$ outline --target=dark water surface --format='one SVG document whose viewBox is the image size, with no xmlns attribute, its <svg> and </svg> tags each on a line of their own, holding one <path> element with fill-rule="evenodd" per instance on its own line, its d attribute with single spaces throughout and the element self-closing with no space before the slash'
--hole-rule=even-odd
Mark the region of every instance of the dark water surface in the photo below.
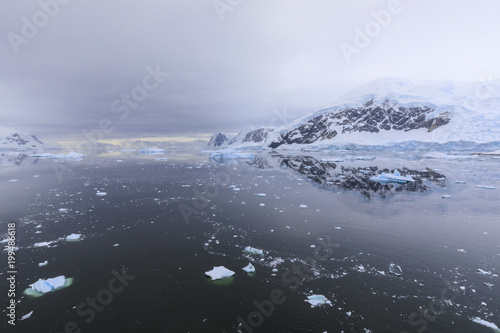
<svg viewBox="0 0 500 333">
<path fill-rule="evenodd" d="M 141 156 L 134 153 L 109 154 L 78 161 L 55 161 L 8 155 L 0 158 L 0 234 L 4 240 L 8 222 L 15 222 L 17 231 L 17 318 L 32 311 L 30 319 L 18 321 L 14 328 L 1 320 L 0 330 L 16 332 L 407 332 L 493 332 L 471 320 L 477 317 L 500 326 L 500 225 L 500 160 L 488 158 L 457 160 L 423 158 L 415 154 L 375 155 L 375 159 L 360 160 L 352 156 L 366 156 L 375 153 L 339 152 L 330 156 L 318 153 L 258 153 L 253 161 L 245 160 L 214 162 L 200 152 L 171 152 L 158 156 Z M 22 295 L 23 290 L 40 278 L 60 276 L 75 278 L 71 286 L 36 297 Z M 412 175 L 417 181 L 406 185 L 381 184 L 368 179 L 376 174 L 397 169 L 404 175 Z M 227 280 L 213 282 L 203 273 L 221 264 L 234 272 L 234 276 Z M 305 300 L 311 294 L 324 295 L 332 304 L 313 308 Z M 2 254 L 1 293 L 7 296 L 7 256 L 5 250 Z M 242 251 L 247 245 L 264 250 L 265 256 L 248 255 Z M 65 242 L 64 238 L 73 233 L 84 235 L 80 242 Z M 393 262 L 402 268 L 402 276 L 391 274 L 388 267 Z M 257 272 L 250 276 L 241 269 L 251 261 Z M 494 190 L 476 188 L 475 184 L 497 186 Z M 97 298 L 107 304 L 91 306 L 92 298 Z M 326 162 L 331 156 L 341 157 L 343 162 Z M 34 243 L 55 241 L 48 246 L 34 247 Z M 116 275 L 129 277 L 121 286 Z M 107 192 L 106 196 L 96 196 L 97 191 Z M 46 259 L 49 265 L 38 267 Z M 5 301 L 2 314 L 6 318 Z"/>
</svg>

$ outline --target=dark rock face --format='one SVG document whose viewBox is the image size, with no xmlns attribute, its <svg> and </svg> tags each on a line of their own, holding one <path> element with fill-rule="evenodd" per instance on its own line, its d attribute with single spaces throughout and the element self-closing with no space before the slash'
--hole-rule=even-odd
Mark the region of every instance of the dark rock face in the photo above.
<svg viewBox="0 0 500 333">
<path fill-rule="evenodd" d="M 27 134 L 21 135 L 17 133 L 15 133 L 5 137 L 5 143 L 15 143 L 19 146 L 26 146 L 26 145 L 31 143 L 35 143 L 35 142 L 40 144 L 43 145 L 43 143 L 34 135 L 25 135 Z M 36 147 L 36 144 L 32 144 L 31 147 Z M 34 140 L 34 142 L 32 141 L 30 140 Z"/>
<path fill-rule="evenodd" d="M 356 132 L 367 132 L 376 133 L 385 130 L 409 131 L 422 128 L 426 128 L 429 132 L 441 126 L 448 124 L 450 120 L 449 113 L 444 112 L 433 118 L 426 119 L 429 114 L 436 111 L 428 106 L 408 107 L 399 106 L 387 100 L 381 104 L 377 104 L 370 100 L 360 107 L 354 108 L 346 108 L 325 113 L 309 120 L 305 123 L 283 135 L 276 141 L 272 142 L 269 146 L 271 148 L 276 148 L 284 144 L 308 144 L 321 140 L 330 139 L 338 135 L 338 131 L 342 134 Z"/>
<path fill-rule="evenodd" d="M 219 132 L 219 133 L 212 135 L 212 136 L 208 144 L 206 145 L 216 147 L 220 146 L 226 142 L 228 140 L 225 134 Z"/>
<path fill-rule="evenodd" d="M 273 129 L 261 128 L 250 132 L 246 134 L 245 139 L 244 137 L 243 142 L 260 142 L 264 141 L 267 137 L 269 133 L 273 131 Z"/>
</svg>

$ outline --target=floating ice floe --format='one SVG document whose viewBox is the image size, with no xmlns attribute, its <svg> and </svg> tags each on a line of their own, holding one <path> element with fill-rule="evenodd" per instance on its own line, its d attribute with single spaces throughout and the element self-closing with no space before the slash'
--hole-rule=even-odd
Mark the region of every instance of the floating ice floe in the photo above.
<svg viewBox="0 0 500 333">
<path fill-rule="evenodd" d="M 457 249 L 458 252 L 466 253 L 465 249 Z"/>
<path fill-rule="evenodd" d="M 384 172 L 376 176 L 369 178 L 370 180 L 375 181 L 382 183 L 395 183 L 404 184 L 415 181 L 412 177 L 408 176 L 401 176 L 401 175 L 398 169 L 395 169 L 393 173 L 393 174 Z"/>
<path fill-rule="evenodd" d="M 245 253 L 255 255 L 259 255 L 263 256 L 264 255 L 264 251 L 260 249 L 254 248 L 250 246 L 248 246 L 242 251 Z"/>
<path fill-rule="evenodd" d="M 389 266 L 389 272 L 397 276 L 401 276 L 402 274 L 402 270 L 400 266 L 396 264 L 392 263 Z"/>
<path fill-rule="evenodd" d="M 41 267 L 48 265 L 48 261 L 46 261 L 39 263 L 38 266 Z"/>
<path fill-rule="evenodd" d="M 54 278 L 50 278 L 46 280 L 42 279 L 40 279 L 36 282 L 32 284 L 30 284 L 31 289 L 40 293 L 46 293 L 61 288 L 65 285 L 66 281 L 66 277 L 62 275 Z"/>
<path fill-rule="evenodd" d="M 69 210 L 66 208 L 61 208 L 57 210 L 61 213 L 68 213 Z"/>
<path fill-rule="evenodd" d="M 482 283 L 491 289 L 494 285 L 494 284 L 486 282 Z"/>
<path fill-rule="evenodd" d="M 479 157 L 476 155 L 448 155 L 443 153 L 437 152 L 430 152 L 425 154 L 424 153 L 423 157 L 430 158 L 434 158 L 453 159 L 474 159 Z"/>
<path fill-rule="evenodd" d="M 262 197 L 266 197 L 266 194 L 264 193 L 256 193 L 257 196 Z"/>
<path fill-rule="evenodd" d="M 212 280 L 222 279 L 231 277 L 235 272 L 228 269 L 223 266 L 215 266 L 212 270 L 205 272 L 205 275 L 209 276 Z"/>
<path fill-rule="evenodd" d="M 489 271 L 486 271 L 482 269 L 477 269 L 477 273 L 480 274 L 486 275 L 490 275 L 493 274 Z"/>
<path fill-rule="evenodd" d="M 452 197 L 449 195 L 442 195 L 442 199 L 449 199 Z"/>
<path fill-rule="evenodd" d="M 255 268 L 250 262 L 248 265 L 241 269 L 248 273 L 252 273 L 255 272 Z"/>
<path fill-rule="evenodd" d="M 475 185 L 476 188 L 489 189 L 495 189 L 495 188 L 494 186 L 480 185 Z"/>
<path fill-rule="evenodd" d="M 8 180 L 8 182 L 18 182 L 18 179 L 10 179 L 12 180 Z"/>
<path fill-rule="evenodd" d="M 80 234 L 72 234 L 68 235 L 65 239 L 67 241 L 77 241 L 81 240 L 81 236 L 83 235 Z"/>
<path fill-rule="evenodd" d="M 307 296 L 306 302 L 310 303 L 311 305 L 311 307 L 317 307 L 321 306 L 325 304 L 332 305 L 332 303 L 323 295 L 318 295 L 313 295 Z"/>
<path fill-rule="evenodd" d="M 165 154 L 165 150 L 164 149 L 156 148 L 146 148 L 144 149 L 139 149 L 139 154 L 148 155 L 154 155 Z"/>
<path fill-rule="evenodd" d="M 307 205 L 303 204 L 302 203 L 299 207 L 303 209 L 307 208 Z"/>
<path fill-rule="evenodd" d="M 475 318 L 471 318 L 472 321 L 478 324 L 482 325 L 491 329 L 495 332 L 500 333 L 500 329 L 497 326 L 497 325 L 491 322 L 489 322 L 478 317 L 473 317 Z"/>
<path fill-rule="evenodd" d="M 27 314 L 22 316 L 21 319 L 22 320 L 29 319 L 33 313 L 33 311 L 32 311 L 28 313 Z"/>
<path fill-rule="evenodd" d="M 97 191 L 96 195 L 99 196 L 106 196 L 107 194 L 107 192 L 105 192 Z"/>
<path fill-rule="evenodd" d="M 458 184 L 466 184 L 466 181 L 456 180 L 455 183 Z"/>
<path fill-rule="evenodd" d="M 57 242 L 55 241 L 48 241 L 44 242 L 39 242 L 34 244 L 33 246 L 36 247 L 42 247 L 49 246 L 51 244 Z"/>
</svg>

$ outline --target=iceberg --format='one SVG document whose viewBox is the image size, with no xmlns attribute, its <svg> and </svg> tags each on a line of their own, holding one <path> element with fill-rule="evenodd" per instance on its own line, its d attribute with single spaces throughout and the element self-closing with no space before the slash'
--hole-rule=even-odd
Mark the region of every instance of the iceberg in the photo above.
<svg viewBox="0 0 500 333">
<path fill-rule="evenodd" d="M 478 324 L 482 325 L 491 329 L 495 332 L 500 333 L 500 330 L 496 324 L 489 322 L 478 317 L 473 317 L 475 318 L 471 318 L 472 321 Z"/>
<path fill-rule="evenodd" d="M 401 176 L 401 175 L 398 169 L 395 169 L 393 173 L 386 173 L 384 172 L 376 176 L 369 178 L 370 180 L 375 181 L 382 183 L 395 183 L 404 184 L 415 181 L 414 180 L 414 179 L 409 176 Z"/>
<path fill-rule="evenodd" d="M 241 269 L 248 273 L 253 273 L 255 272 L 255 268 L 250 262 L 248 265 Z"/>
<path fill-rule="evenodd" d="M 397 276 L 401 276 L 402 274 L 402 270 L 400 266 L 396 264 L 392 263 L 389 266 L 389 272 Z"/>
<path fill-rule="evenodd" d="M 156 148 L 146 148 L 144 149 L 139 149 L 139 154 L 148 155 L 156 155 L 165 154 L 165 150 L 164 149 Z"/>
<path fill-rule="evenodd" d="M 321 306 L 325 304 L 332 305 L 332 303 L 323 295 L 318 295 L 312 295 L 308 296 L 306 302 L 310 303 L 311 305 L 311 307 L 317 307 Z"/>
<path fill-rule="evenodd" d="M 245 253 L 255 255 L 259 255 L 263 256 L 264 255 L 264 251 L 260 249 L 255 248 L 248 246 L 242 251 Z"/>
<path fill-rule="evenodd" d="M 475 185 L 476 188 L 489 189 L 495 189 L 495 188 L 494 186 L 480 185 Z"/>
<path fill-rule="evenodd" d="M 77 241 L 81 240 L 81 234 L 71 234 L 64 239 L 67 241 Z"/>
<path fill-rule="evenodd" d="M 57 242 L 55 241 L 49 241 L 45 242 L 39 242 L 34 244 L 33 246 L 36 247 L 40 247 L 49 246 L 51 244 Z"/>
<path fill-rule="evenodd" d="M 29 319 L 33 313 L 33 311 L 32 311 L 28 313 L 27 314 L 22 316 L 21 319 L 22 320 Z"/>
<path fill-rule="evenodd" d="M 46 293 L 60 288 L 64 286 L 65 284 L 65 276 L 62 275 L 54 278 L 50 278 L 46 280 L 42 279 L 40 279 L 36 282 L 32 284 L 29 286 L 33 289 L 31 290 L 37 291 L 41 293 Z"/>
<path fill-rule="evenodd" d="M 48 265 L 48 261 L 46 259 L 46 261 L 39 263 L 38 266 L 41 267 Z"/>
<path fill-rule="evenodd" d="M 302 204 L 298 207 L 304 209 L 308 207 L 306 206 L 308 205 Z"/>
<path fill-rule="evenodd" d="M 205 272 L 205 275 L 209 276 L 212 280 L 222 279 L 231 277 L 235 272 L 228 269 L 223 266 L 215 266 L 212 270 Z"/>
</svg>

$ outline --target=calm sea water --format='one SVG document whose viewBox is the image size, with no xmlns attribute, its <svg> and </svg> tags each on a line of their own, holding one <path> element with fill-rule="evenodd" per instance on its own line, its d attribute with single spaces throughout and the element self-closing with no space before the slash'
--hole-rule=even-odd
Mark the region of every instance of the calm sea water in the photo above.
<svg viewBox="0 0 500 333">
<path fill-rule="evenodd" d="M 15 328 L 7 324 L 5 305 L 2 310 L 1 331 L 24 332 L 426 332 L 493 332 L 472 320 L 478 318 L 500 326 L 500 194 L 500 160 L 487 157 L 464 160 L 431 159 L 407 152 L 393 155 L 346 151 L 331 153 L 257 153 L 254 160 L 210 161 L 206 153 L 177 151 L 165 155 L 143 156 L 132 153 L 109 153 L 78 161 L 41 160 L 21 155 L 1 156 L 0 173 L 0 234 L 4 240 L 8 222 L 15 222 L 17 234 L 17 318 L 33 311 L 31 318 L 16 322 Z M 23 291 L 40 278 L 52 278 L 60 275 L 74 279 L 70 286 L 36 297 L 22 295 Z M 406 185 L 385 184 L 369 181 L 370 177 L 382 171 L 391 172 L 397 168 L 404 175 L 412 175 L 417 181 Z M 214 282 L 205 276 L 205 272 L 222 265 L 236 273 L 230 279 Z M 2 254 L 1 291 L 7 300 L 7 256 L 5 250 Z M 307 295 L 324 295 L 331 304 L 315 307 L 306 302 Z M 247 246 L 263 249 L 264 256 L 244 254 L 243 249 Z M 64 238 L 74 232 L 83 236 L 80 242 L 66 242 Z M 400 276 L 390 273 L 389 264 L 399 265 L 403 271 Z M 242 270 L 250 262 L 257 272 L 251 276 Z M 33 247 L 36 242 L 52 242 L 49 246 Z M 474 185 L 490 185 L 497 189 L 478 188 Z M 326 162 L 333 157 L 342 158 L 341 162 Z M 357 159 L 370 155 L 376 159 Z M 37 265 L 48 260 L 46 267 Z"/>
</svg>

